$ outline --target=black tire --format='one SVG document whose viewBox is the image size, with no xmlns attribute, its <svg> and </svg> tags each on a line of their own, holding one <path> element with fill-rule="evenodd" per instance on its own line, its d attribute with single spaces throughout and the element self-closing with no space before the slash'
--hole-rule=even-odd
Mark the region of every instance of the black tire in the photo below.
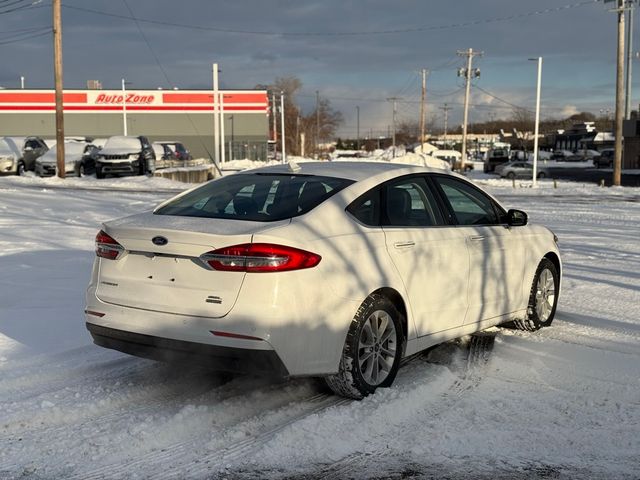
<svg viewBox="0 0 640 480">
<path fill-rule="evenodd" d="M 404 351 L 404 341 L 405 337 L 402 327 L 402 316 L 393 303 L 387 298 L 378 294 L 372 294 L 363 303 L 358 310 L 352 321 L 346 338 L 338 373 L 325 377 L 325 381 L 330 389 L 338 395 L 359 400 L 374 392 L 378 388 L 383 388 L 391 386 L 397 374 Z M 383 329 L 382 333 L 378 339 L 380 325 Z M 376 332 L 373 332 L 372 325 L 376 325 Z M 381 364 L 388 368 L 380 370 Z M 391 359 L 391 366 L 387 363 Z"/>
<path fill-rule="evenodd" d="M 507 177 L 508 178 L 512 180 L 516 178 L 516 174 L 514 172 L 510 172 L 506 175 Z"/>
<path fill-rule="evenodd" d="M 138 175 L 145 175 L 146 171 L 146 160 L 141 160 L 139 164 L 139 168 Z"/>
<path fill-rule="evenodd" d="M 96 171 L 95 169 L 96 177 L 97 179 L 101 179 L 105 178 L 105 175 L 100 167 L 96 166 Z"/>
<path fill-rule="evenodd" d="M 26 172 L 25 164 L 21 161 L 19 161 L 17 167 L 16 171 L 16 175 L 20 176 L 24 176 Z"/>
<path fill-rule="evenodd" d="M 559 275 L 558 271 L 554 263 L 547 258 L 543 258 L 538 267 L 534 276 L 527 309 L 526 318 L 514 321 L 513 326 L 518 329 L 528 331 L 534 331 L 551 324 L 555 315 L 558 299 Z M 550 273 L 550 277 L 553 282 L 553 299 L 549 299 L 549 293 L 546 288 L 540 289 L 541 283 L 541 277 Z M 536 307 L 538 302 L 546 304 L 544 309 Z"/>
<path fill-rule="evenodd" d="M 546 176 L 545 172 L 539 172 L 537 176 L 539 179 L 546 178 Z"/>
</svg>

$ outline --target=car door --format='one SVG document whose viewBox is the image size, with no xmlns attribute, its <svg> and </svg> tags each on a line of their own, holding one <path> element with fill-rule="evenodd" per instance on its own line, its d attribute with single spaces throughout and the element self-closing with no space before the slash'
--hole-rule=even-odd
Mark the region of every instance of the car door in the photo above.
<svg viewBox="0 0 640 480">
<path fill-rule="evenodd" d="M 468 308 L 464 324 L 474 323 L 506 315 L 516 310 L 521 303 L 525 256 L 524 230 L 519 227 L 509 228 L 506 224 L 506 213 L 490 197 L 470 183 L 454 177 L 438 175 L 433 177 L 460 235 L 464 236 L 469 265 L 469 274 L 467 298 Z M 459 254 L 464 255 L 462 249 Z"/>
<path fill-rule="evenodd" d="M 424 175 L 405 177 L 386 184 L 382 188 L 381 222 L 384 233 L 387 250 L 405 286 L 418 336 L 424 336 L 462 326 L 467 308 L 467 287 L 469 264 L 464 235 L 456 228 L 446 225 L 434 191 L 429 186 Z"/>
</svg>

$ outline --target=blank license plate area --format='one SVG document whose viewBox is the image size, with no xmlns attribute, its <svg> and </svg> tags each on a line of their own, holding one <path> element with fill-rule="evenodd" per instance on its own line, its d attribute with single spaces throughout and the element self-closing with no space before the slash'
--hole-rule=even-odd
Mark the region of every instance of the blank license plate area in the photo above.
<svg viewBox="0 0 640 480">
<path fill-rule="evenodd" d="M 118 261 L 103 260 L 101 264 L 100 281 L 97 294 L 101 300 L 121 305 L 173 313 L 203 316 L 219 316 L 228 313 L 238 294 L 245 274 L 237 272 L 220 272 L 208 269 L 197 259 L 186 257 L 158 256 L 135 253 L 130 253 Z M 218 297 L 222 303 L 206 302 L 209 297 Z"/>
</svg>

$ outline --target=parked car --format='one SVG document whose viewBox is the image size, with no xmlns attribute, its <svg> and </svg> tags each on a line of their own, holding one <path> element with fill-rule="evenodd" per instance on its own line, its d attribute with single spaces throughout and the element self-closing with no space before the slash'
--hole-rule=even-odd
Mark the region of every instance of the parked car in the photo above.
<svg viewBox="0 0 640 480">
<path fill-rule="evenodd" d="M 518 178 L 533 179 L 533 164 L 528 162 L 516 161 L 501 166 L 500 170 L 496 169 L 496 172 L 503 178 L 513 179 Z M 545 178 L 550 176 L 548 167 L 538 164 L 537 167 L 537 178 Z"/>
<path fill-rule="evenodd" d="M 22 157 L 22 153 L 11 137 L 0 138 L 0 174 L 15 174 L 17 171 L 18 160 Z"/>
<path fill-rule="evenodd" d="M 85 141 L 68 141 L 64 143 L 65 157 L 65 175 L 81 177 L 95 172 L 95 162 L 99 149 L 94 145 Z M 46 177 L 55 175 L 57 170 L 57 153 L 54 145 L 49 151 L 36 160 L 35 174 L 39 176 Z"/>
<path fill-rule="evenodd" d="M 104 146 L 97 155 L 96 160 L 96 178 L 103 178 L 108 174 L 113 174 L 117 175 L 126 174 L 140 175 L 151 174 L 155 171 L 155 153 L 150 143 L 146 137 L 142 136 L 113 136 L 108 139 Z"/>
<path fill-rule="evenodd" d="M 555 235 L 544 227 L 529 224 L 525 211 L 504 209 L 499 202 L 462 176 L 424 167 L 375 162 L 311 162 L 265 167 L 225 176 L 183 193 L 149 211 L 104 223 L 96 238 L 96 258 L 86 296 L 86 325 L 96 344 L 143 357 L 201 363 L 217 370 L 322 377 L 335 393 L 359 399 L 393 383 L 402 359 L 447 340 L 507 322 L 529 331 L 552 324 L 560 287 L 561 263 Z"/>
<path fill-rule="evenodd" d="M 603 168 L 601 167 L 609 168 L 613 168 L 615 149 L 604 149 L 600 152 L 600 156 L 593 159 L 593 162 L 596 168 Z"/>
<path fill-rule="evenodd" d="M 484 164 L 484 173 L 489 173 L 495 171 L 496 167 L 499 165 L 509 162 L 510 159 L 509 154 L 509 150 L 506 148 L 495 148 L 489 150 L 485 159 Z"/>
<path fill-rule="evenodd" d="M 568 157 L 570 157 L 576 155 L 572 152 L 568 150 L 557 150 L 553 152 L 552 153 L 550 159 L 556 161 L 566 161 Z"/>
<path fill-rule="evenodd" d="M 33 171 L 35 168 L 35 160 L 48 151 L 46 143 L 40 137 L 31 136 L 29 137 L 3 137 L 3 145 L 2 147 L 4 160 L 1 160 L 0 173 L 6 173 L 22 175 L 27 171 Z"/>
<path fill-rule="evenodd" d="M 181 160 L 191 160 L 192 157 L 188 149 L 181 142 L 171 141 L 159 141 L 161 142 L 156 142 L 168 147 L 173 153 L 176 159 Z"/>
<path fill-rule="evenodd" d="M 156 165 L 156 169 L 163 168 L 170 166 L 172 160 L 177 160 L 177 158 L 173 151 L 168 145 L 157 142 L 154 142 L 152 145 L 155 155 L 156 160 L 155 165 Z"/>
</svg>

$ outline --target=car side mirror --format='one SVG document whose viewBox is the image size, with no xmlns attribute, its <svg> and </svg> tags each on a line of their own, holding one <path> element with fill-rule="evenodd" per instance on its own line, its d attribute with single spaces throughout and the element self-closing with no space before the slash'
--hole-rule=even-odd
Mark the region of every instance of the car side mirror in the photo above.
<svg viewBox="0 0 640 480">
<path fill-rule="evenodd" d="M 510 209 L 507 214 L 508 219 L 507 222 L 509 226 L 522 226 L 527 225 L 528 221 L 528 215 L 523 211 L 514 209 Z"/>
</svg>

